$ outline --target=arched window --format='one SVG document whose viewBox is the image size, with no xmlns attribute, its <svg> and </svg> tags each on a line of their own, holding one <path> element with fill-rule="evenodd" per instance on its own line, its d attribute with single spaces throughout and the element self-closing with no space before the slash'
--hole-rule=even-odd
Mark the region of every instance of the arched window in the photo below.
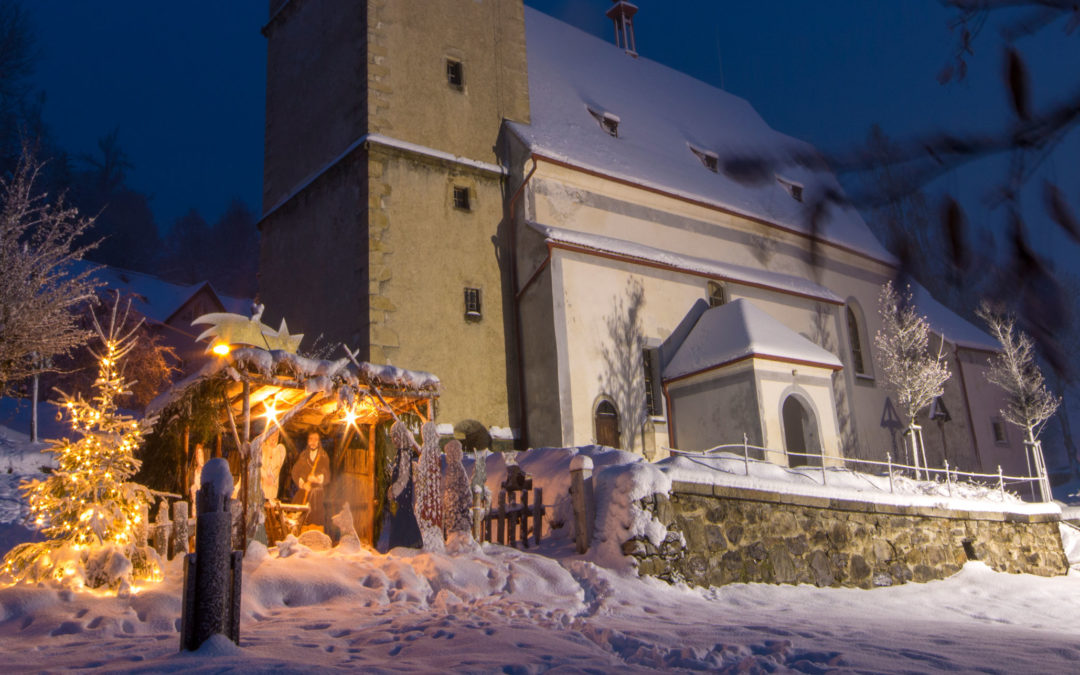
<svg viewBox="0 0 1080 675">
<path fill-rule="evenodd" d="M 805 455 L 821 455 L 821 447 L 817 431 L 817 425 L 812 412 L 795 396 L 788 396 L 782 407 L 782 416 L 785 444 L 785 450 L 789 455 L 789 466 L 818 465 L 820 460 Z"/>
<path fill-rule="evenodd" d="M 867 373 L 862 340 L 863 338 L 860 328 L 858 318 L 853 307 L 849 304 L 846 308 L 847 319 L 852 360 L 854 371 L 857 374 L 865 374 Z"/>
<path fill-rule="evenodd" d="M 596 408 L 595 415 L 596 444 L 615 448 L 620 448 L 620 437 L 618 413 L 615 407 L 610 401 L 605 399 L 600 401 Z"/>
<path fill-rule="evenodd" d="M 726 304 L 728 300 L 727 290 L 722 283 L 715 281 L 710 281 L 707 285 L 708 300 L 710 307 L 717 307 Z"/>
</svg>

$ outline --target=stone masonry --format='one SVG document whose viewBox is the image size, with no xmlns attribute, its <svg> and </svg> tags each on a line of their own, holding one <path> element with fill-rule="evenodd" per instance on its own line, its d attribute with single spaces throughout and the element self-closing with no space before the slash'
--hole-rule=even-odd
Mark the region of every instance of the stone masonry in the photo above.
<svg viewBox="0 0 1080 675">
<path fill-rule="evenodd" d="M 623 552 L 638 559 L 639 572 L 671 580 L 682 579 L 699 585 L 719 585 L 736 582 L 797 583 L 865 588 L 942 579 L 958 572 L 967 560 L 980 560 L 996 571 L 1047 576 L 1066 574 L 1068 567 L 1058 529 L 1058 516 L 956 511 L 923 507 L 906 507 L 675 482 L 670 497 L 660 494 L 644 499 L 640 505 L 670 530 L 660 548 L 637 538 L 624 544 Z M 677 545 L 681 536 L 686 546 Z"/>
</svg>

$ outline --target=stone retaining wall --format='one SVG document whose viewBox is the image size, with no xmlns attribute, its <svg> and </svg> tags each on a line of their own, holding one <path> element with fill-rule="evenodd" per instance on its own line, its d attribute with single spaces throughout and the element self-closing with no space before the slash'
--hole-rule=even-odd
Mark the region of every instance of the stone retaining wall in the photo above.
<svg viewBox="0 0 1080 675">
<path fill-rule="evenodd" d="M 998 571 L 1049 576 L 1064 574 L 1069 570 L 1058 528 L 1059 516 L 957 511 L 924 507 L 907 507 L 675 482 L 670 496 L 655 495 L 639 503 L 671 531 L 668 537 L 659 547 L 639 538 L 624 543 L 623 552 L 638 559 L 640 573 L 706 585 L 720 585 L 734 582 L 807 583 L 823 586 L 873 587 L 944 578 L 953 574 L 968 560 L 979 560 Z"/>
</svg>

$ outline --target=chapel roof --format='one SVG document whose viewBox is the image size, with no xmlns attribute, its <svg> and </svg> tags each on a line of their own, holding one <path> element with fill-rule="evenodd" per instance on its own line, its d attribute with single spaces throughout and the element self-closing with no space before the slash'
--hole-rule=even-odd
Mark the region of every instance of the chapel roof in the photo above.
<svg viewBox="0 0 1080 675">
<path fill-rule="evenodd" d="M 663 370 L 663 379 L 667 381 L 732 363 L 751 356 L 778 359 L 834 369 L 842 368 L 842 363 L 835 355 L 803 336 L 793 331 L 748 300 L 738 299 L 720 306 L 711 308 L 701 315 Z"/>
</svg>

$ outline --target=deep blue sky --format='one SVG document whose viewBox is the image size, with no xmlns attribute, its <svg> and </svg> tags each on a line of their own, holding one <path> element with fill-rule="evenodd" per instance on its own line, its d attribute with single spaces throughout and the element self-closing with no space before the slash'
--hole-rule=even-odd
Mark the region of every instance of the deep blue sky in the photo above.
<svg viewBox="0 0 1080 675">
<path fill-rule="evenodd" d="M 259 31 L 267 15 L 267 0 L 197 0 L 181 3 L 123 0 L 84 2 L 77 0 L 33 0 L 25 2 L 36 22 L 40 59 L 35 83 L 47 92 L 46 119 L 64 147 L 73 152 L 94 152 L 96 139 L 115 128 L 135 167 L 130 176 L 131 184 L 154 195 L 152 204 L 160 226 L 166 227 L 193 205 L 212 222 L 235 196 L 260 211 L 266 44 Z M 978 128 L 1002 123 L 1008 111 L 1000 84 L 1001 56 L 999 40 L 992 30 L 980 37 L 969 78 L 959 85 L 940 86 L 936 78 L 954 46 L 947 25 L 951 14 L 933 0 L 793 2 L 782 0 L 638 0 L 637 33 L 639 52 L 748 99 L 774 128 L 830 150 L 862 141 L 869 126 L 876 121 L 894 138 L 943 127 Z M 1025 46 L 1038 72 L 1062 75 L 1033 83 L 1037 101 L 1056 95 L 1068 73 L 1080 72 L 1074 38 L 1052 37 Z M 610 0 L 525 0 L 528 4 L 609 40 L 612 26 L 603 14 Z M 943 185 L 975 201 L 1001 167 L 993 165 L 944 180 Z M 1075 162 L 1054 159 L 1047 168 L 1075 193 Z M 1039 243 L 1048 248 L 1057 244 L 1055 237 L 1043 234 Z"/>
</svg>

